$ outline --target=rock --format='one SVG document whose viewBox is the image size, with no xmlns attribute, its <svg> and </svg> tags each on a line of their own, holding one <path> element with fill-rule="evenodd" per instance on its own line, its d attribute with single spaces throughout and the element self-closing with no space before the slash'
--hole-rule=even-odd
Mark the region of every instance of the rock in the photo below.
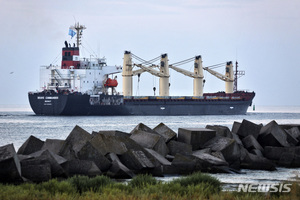
<svg viewBox="0 0 300 200">
<path fill-rule="evenodd" d="M 182 154 L 183 155 L 191 155 L 193 153 L 192 150 L 192 145 L 181 142 L 176 141 L 172 140 L 167 144 L 169 151 L 169 153 L 174 156 L 178 153 Z"/>
<path fill-rule="evenodd" d="M 205 143 L 216 136 L 216 131 L 214 130 L 199 128 L 179 128 L 178 131 L 178 141 L 181 142 L 192 145 L 192 150 L 197 150 L 203 148 Z"/>
<path fill-rule="evenodd" d="M 28 155 L 37 151 L 41 150 L 41 149 L 44 144 L 45 143 L 41 140 L 31 135 L 22 145 L 19 149 L 17 153 L 18 154 Z"/>
<path fill-rule="evenodd" d="M 234 121 L 231 132 L 234 134 L 238 134 L 237 133 L 241 125 L 241 123 L 239 122 Z"/>
<path fill-rule="evenodd" d="M 290 146 L 287 141 L 287 136 L 284 130 L 280 128 L 280 127 L 274 120 L 262 127 L 258 138 L 258 142 L 260 143 L 262 147 L 269 146 L 288 147 Z"/>
<path fill-rule="evenodd" d="M 238 132 L 237 130 L 237 135 L 241 136 L 240 137 L 240 138 L 244 138 L 248 136 L 248 135 L 252 135 L 255 139 L 257 139 L 259 134 L 262 127 L 261 125 L 258 125 L 249 121 L 244 119 L 239 127 Z"/>
<path fill-rule="evenodd" d="M 106 171 L 110 168 L 111 164 L 111 162 L 103 155 L 89 142 L 87 142 L 81 149 L 78 153 L 77 155 L 80 160 L 85 160 L 94 161 L 94 162 L 101 171 Z"/>
<path fill-rule="evenodd" d="M 141 145 L 142 147 L 152 149 L 164 156 L 168 154 L 169 151 L 164 141 L 163 137 L 157 134 L 155 134 L 139 130 L 136 131 L 129 137 L 137 143 Z"/>
<path fill-rule="evenodd" d="M 109 157 L 112 162 L 112 166 L 111 166 L 107 175 L 113 178 L 124 179 L 133 178 L 135 175 L 132 171 L 127 168 L 119 159 L 117 155 L 113 153 L 109 153 L 107 156 Z"/>
<path fill-rule="evenodd" d="M 89 177 L 94 176 L 101 175 L 102 173 L 101 171 L 93 161 L 87 160 L 83 160 L 76 159 L 72 160 L 69 160 L 66 162 L 62 164 L 62 166 L 67 174 L 68 174 L 68 176 L 80 175 L 91 176 Z"/>
<path fill-rule="evenodd" d="M 220 136 L 226 137 L 233 138 L 232 134 L 228 127 L 219 125 L 208 125 L 204 128 L 214 130 L 216 131 L 216 135 L 219 136 Z"/>
<path fill-rule="evenodd" d="M 160 124 L 156 126 L 153 130 L 163 137 L 165 142 L 167 143 L 171 140 L 175 139 L 177 137 L 177 133 L 175 132 L 163 123 L 160 123 Z"/>
<path fill-rule="evenodd" d="M 214 152 L 218 151 L 222 153 L 226 161 L 230 164 L 240 159 L 241 154 L 240 149 L 238 145 L 234 139 L 229 139 L 231 138 L 217 136 L 209 141 L 204 145 L 205 148 L 209 148 Z"/>
<path fill-rule="evenodd" d="M 14 147 L 13 144 L 7 144 L 9 145 L 1 146 L 0 149 L 0 182 L 3 183 L 14 183 L 23 182 L 23 180 L 21 176 L 21 168 L 19 159 L 17 155 Z"/>
<path fill-rule="evenodd" d="M 116 130 L 104 130 L 97 132 L 93 132 L 92 135 L 100 134 L 108 136 L 112 136 L 125 137 L 129 137 L 131 134 Z"/>
<path fill-rule="evenodd" d="M 253 135 L 249 135 L 245 137 L 242 141 L 243 143 L 245 148 L 249 151 L 254 150 L 252 149 L 256 149 L 262 152 L 264 151 L 264 150 L 254 137 Z"/>
<path fill-rule="evenodd" d="M 247 153 L 247 154 L 243 160 L 242 160 L 241 164 L 241 168 L 249 169 L 260 170 L 265 170 L 272 171 L 276 170 L 275 165 L 269 160 L 263 157 L 258 156 L 250 153 Z"/>
<path fill-rule="evenodd" d="M 132 170 L 142 170 L 154 168 L 155 166 L 145 154 L 143 151 L 128 150 L 127 152 L 119 156 L 121 162 L 128 168 Z"/>
<path fill-rule="evenodd" d="M 80 127 L 76 125 L 67 138 L 64 142 L 62 147 L 59 152 L 59 156 L 60 155 L 68 160 L 78 159 L 77 158 L 77 154 L 86 143 L 88 141 L 92 138 L 92 135 Z"/>
<path fill-rule="evenodd" d="M 204 153 L 200 151 L 195 151 L 194 153 L 193 151 L 193 156 L 194 156 L 206 162 L 207 163 L 206 165 L 207 167 L 216 166 L 228 166 L 228 163 L 225 161 L 219 158 L 207 153 Z"/>
<path fill-rule="evenodd" d="M 135 134 L 136 132 L 143 131 L 149 133 L 158 134 L 158 133 L 144 124 L 143 123 L 139 123 L 130 133 L 131 134 Z"/>
<path fill-rule="evenodd" d="M 52 139 L 46 139 L 45 143 L 44 144 L 41 149 L 42 150 L 48 150 L 54 153 L 55 154 L 59 154 L 59 152 L 62 147 L 64 143 L 64 140 Z"/>
</svg>

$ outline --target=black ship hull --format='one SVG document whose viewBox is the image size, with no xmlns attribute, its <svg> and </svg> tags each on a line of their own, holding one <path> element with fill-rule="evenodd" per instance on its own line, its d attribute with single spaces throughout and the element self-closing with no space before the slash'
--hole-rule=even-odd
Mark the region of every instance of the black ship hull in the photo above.
<svg viewBox="0 0 300 200">
<path fill-rule="evenodd" d="M 144 116 L 151 115 L 164 116 L 187 115 L 239 115 L 246 114 L 248 107 L 251 106 L 255 93 L 240 92 L 235 94 L 215 93 L 205 94 L 203 98 L 185 97 L 180 97 L 174 98 L 170 97 L 158 98 L 160 97 L 126 98 L 125 99 L 120 95 L 101 95 L 96 99 L 89 95 L 77 93 L 73 94 L 67 94 L 50 92 L 40 92 L 38 93 L 29 93 L 29 100 L 32 110 L 38 115 L 96 115 L 103 116 L 134 115 L 139 115 Z"/>
</svg>

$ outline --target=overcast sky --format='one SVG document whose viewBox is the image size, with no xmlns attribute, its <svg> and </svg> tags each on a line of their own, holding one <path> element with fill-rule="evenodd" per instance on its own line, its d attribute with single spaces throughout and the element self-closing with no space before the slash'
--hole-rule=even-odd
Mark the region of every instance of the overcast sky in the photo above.
<svg viewBox="0 0 300 200">
<path fill-rule="evenodd" d="M 173 63 L 198 55 L 202 55 L 203 65 L 207 66 L 224 62 L 238 60 L 240 70 L 246 70 L 246 76 L 240 78 L 238 88 L 256 92 L 254 103 L 258 105 L 300 105 L 300 0 L 186 0 L 182 1 L 176 0 L 155 1 L 147 0 L 87 0 L 83 1 L 67 0 L 63 1 L 59 0 L 44 1 L 38 0 L 0 0 L 0 55 L 1 60 L 0 87 L 1 94 L 0 104 L 28 104 L 28 91 L 34 91 L 39 88 L 39 69 L 40 65 L 60 64 L 61 58 L 61 49 L 64 45 L 65 39 L 73 43 L 68 34 L 69 26 L 74 24 L 75 20 L 86 26 L 83 38 L 84 49 L 81 53 L 88 57 L 91 52 L 107 58 L 108 65 L 122 65 L 124 50 L 129 50 L 140 57 L 149 60 L 158 56 L 163 53 L 168 53 L 169 63 Z M 193 80 L 171 70 L 170 84 L 170 95 L 193 95 Z M 134 77 L 134 95 L 153 95 L 152 87 L 158 87 L 158 79 L 144 73 L 141 77 L 138 90 L 137 77 Z M 206 83 L 203 92 L 211 92 L 222 91 L 226 88 L 224 82 L 205 72 Z M 118 77 L 119 82 L 118 91 L 122 90 L 122 80 L 121 73 Z M 181 67 L 187 70 L 192 70 L 193 63 Z M 224 74 L 224 68 L 218 71 Z"/>
</svg>

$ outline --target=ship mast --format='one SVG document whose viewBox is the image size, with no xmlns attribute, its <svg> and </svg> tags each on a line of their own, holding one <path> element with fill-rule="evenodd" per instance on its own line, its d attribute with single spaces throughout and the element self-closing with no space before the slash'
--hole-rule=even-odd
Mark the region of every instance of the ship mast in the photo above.
<svg viewBox="0 0 300 200">
<path fill-rule="evenodd" d="M 76 30 L 76 33 L 77 35 L 76 36 L 77 46 L 78 48 L 81 43 L 81 39 L 83 30 L 87 28 L 83 25 L 80 25 L 79 22 L 77 23 L 75 23 L 75 25 L 70 27 L 70 29 Z"/>
</svg>

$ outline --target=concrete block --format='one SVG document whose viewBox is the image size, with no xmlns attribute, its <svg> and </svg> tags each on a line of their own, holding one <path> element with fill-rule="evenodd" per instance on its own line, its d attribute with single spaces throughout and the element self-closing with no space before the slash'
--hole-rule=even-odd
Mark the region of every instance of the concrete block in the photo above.
<svg viewBox="0 0 300 200">
<path fill-rule="evenodd" d="M 177 133 L 175 132 L 163 123 L 161 123 L 157 125 L 153 130 L 155 131 L 165 139 L 163 140 L 167 143 L 171 140 L 176 139 L 177 135 Z"/>
<path fill-rule="evenodd" d="M 211 154 L 211 149 L 210 148 L 206 148 L 204 149 L 193 151 L 193 155 L 195 153 L 206 153 Z"/>
<path fill-rule="evenodd" d="M 95 134 L 97 135 L 93 135 L 93 137 L 90 141 L 91 143 L 102 155 L 106 155 L 108 153 L 115 153 L 119 155 L 120 155 L 126 152 L 129 149 L 127 149 L 125 144 L 121 141 L 122 137 L 105 135 L 103 134 Z"/>
<path fill-rule="evenodd" d="M 178 133 L 178 141 L 181 142 L 192 145 L 192 150 L 197 150 L 203 148 L 205 143 L 216 136 L 216 131 L 214 130 L 199 128 L 179 128 Z"/>
<path fill-rule="evenodd" d="M 126 179 L 133 178 L 135 175 L 132 171 L 125 166 L 119 159 L 117 155 L 113 153 L 109 153 L 107 156 L 112 162 L 112 164 L 107 174 L 109 176 L 113 178 L 122 179 Z"/>
<path fill-rule="evenodd" d="M 287 152 L 283 152 L 280 157 L 278 164 L 279 166 L 288 168 L 292 167 L 292 165 L 294 158 L 295 155 L 292 153 Z"/>
<path fill-rule="evenodd" d="M 121 162 L 128 168 L 132 170 L 144 170 L 154 168 L 155 166 L 151 161 L 145 154 L 143 151 L 128 150 L 127 152 L 119 156 Z"/>
<path fill-rule="evenodd" d="M 297 134 L 293 134 L 296 133 L 295 131 L 291 130 L 292 131 L 285 130 L 285 132 L 287 136 L 287 142 L 292 146 L 297 146 L 299 144 L 299 140 L 297 138 Z M 297 127 L 296 129 L 298 129 Z"/>
<path fill-rule="evenodd" d="M 252 135 L 255 139 L 257 139 L 259 134 L 262 127 L 262 126 L 249 121 L 244 119 L 239 127 L 238 132 L 237 130 L 237 135 L 241 136 L 240 137 L 240 138 L 244 138 L 248 136 L 248 135 Z"/>
<path fill-rule="evenodd" d="M 242 140 L 240 139 L 238 135 L 233 133 L 232 136 L 233 136 L 232 139 L 234 139 L 238 145 L 243 146 Z"/>
<path fill-rule="evenodd" d="M 64 142 L 62 147 L 59 152 L 59 155 L 69 160 L 77 159 L 77 154 L 86 143 L 88 141 L 92 138 L 92 135 L 80 127 L 76 125 Z"/>
<path fill-rule="evenodd" d="M 263 157 L 264 157 L 262 152 L 260 150 L 256 149 L 252 149 L 252 151 L 251 149 L 249 153 L 251 153 L 258 156 Z"/>
<path fill-rule="evenodd" d="M 50 178 L 59 177 L 66 177 L 66 174 L 64 170 L 61 166 L 57 161 L 51 152 L 47 150 L 41 150 L 39 151 L 29 155 L 33 157 L 32 158 L 23 160 L 21 162 L 23 176 L 26 178 L 36 182 L 44 181 L 46 177 Z M 50 177 L 47 169 L 44 171 L 38 173 L 32 172 L 34 174 L 25 174 L 23 173 L 23 169 L 27 170 L 30 169 L 34 169 L 34 166 L 39 166 L 37 169 L 41 166 L 45 165 L 45 167 L 47 167 L 49 163 L 50 167 Z M 31 173 L 28 171 L 26 171 L 26 173 Z M 41 173 L 43 172 L 44 174 Z"/>
<path fill-rule="evenodd" d="M 293 127 L 289 129 L 283 129 L 287 131 L 285 132 L 287 132 L 292 136 L 298 140 L 300 140 L 300 132 L 298 127 Z"/>
<path fill-rule="evenodd" d="M 158 133 L 144 124 L 143 123 L 139 123 L 130 133 L 131 134 L 135 134 L 137 132 L 141 131 L 149 133 L 158 134 Z"/>
<path fill-rule="evenodd" d="M 207 167 L 216 166 L 228 166 L 228 163 L 225 161 L 217 157 L 207 153 L 203 153 L 199 151 L 196 151 L 195 153 L 194 151 L 192 155 L 198 158 L 207 163 L 206 165 Z"/>
<path fill-rule="evenodd" d="M 288 142 L 287 141 L 287 136 L 284 130 L 273 120 L 273 121 L 262 127 L 258 138 L 258 142 L 260 143 L 262 147 L 269 146 L 288 147 L 290 146 Z"/>
<path fill-rule="evenodd" d="M 108 136 L 112 136 L 125 137 L 129 137 L 131 134 L 124 132 L 116 130 L 102 130 L 98 132 L 93 132 L 92 135 L 100 134 Z"/>
<path fill-rule="evenodd" d="M 237 160 L 239 160 L 241 155 L 240 148 L 236 142 L 235 140 L 230 138 L 217 136 L 209 141 L 204 145 L 205 148 L 209 148 L 214 152 L 218 151 L 222 153 L 225 159 L 229 164 L 234 162 Z"/>
<path fill-rule="evenodd" d="M 48 181 L 52 178 L 51 173 L 51 167 L 50 163 L 46 162 L 44 163 L 31 165 L 29 164 L 22 164 L 22 176 L 31 181 L 34 182 L 38 183 Z"/>
<path fill-rule="evenodd" d="M 48 151 L 55 160 L 59 165 L 67 161 L 66 159 L 56 154 L 49 150 L 46 149 L 42 150 L 41 150 L 33 153 L 29 155 L 28 154 L 29 158 L 36 158 L 40 156 L 46 151 Z M 23 160 L 26 158 L 22 159 Z"/>
<path fill-rule="evenodd" d="M 232 134 L 228 127 L 227 126 L 215 125 L 208 125 L 204 128 L 214 130 L 216 131 L 216 135 L 219 136 L 233 138 Z"/>
<path fill-rule="evenodd" d="M 176 153 L 175 157 L 172 162 L 172 166 L 176 168 L 176 171 L 180 174 L 189 174 L 195 171 L 197 162 L 195 158 L 192 157 L 187 155 L 177 154 Z"/>
<path fill-rule="evenodd" d="M 167 144 L 169 150 L 169 154 L 174 156 L 178 153 L 182 154 L 183 155 L 191 155 L 193 153 L 192 150 L 192 145 L 181 142 L 176 141 L 172 140 Z"/>
<path fill-rule="evenodd" d="M 81 149 L 78 153 L 77 155 L 79 160 L 87 160 L 94 161 L 94 162 L 101 171 L 106 171 L 110 168 L 111 164 L 111 162 L 103 155 L 89 142 L 87 142 Z"/>
<path fill-rule="evenodd" d="M 249 151 L 254 150 L 252 149 L 256 149 L 262 152 L 265 150 L 262 147 L 254 137 L 253 135 L 249 135 L 245 137 L 244 137 L 242 141 L 244 145 L 245 148 Z"/>
<path fill-rule="evenodd" d="M 163 156 L 157 152 L 151 149 L 149 149 L 145 148 L 145 150 L 149 152 L 156 160 L 158 160 L 161 165 L 171 165 L 171 162 L 168 160 Z"/>
<path fill-rule="evenodd" d="M 21 176 L 21 168 L 19 159 L 17 155 L 14 147 L 13 144 L 9 144 L 0 147 L 0 182 L 3 183 L 14 183 L 23 182 L 23 180 Z"/>
<path fill-rule="evenodd" d="M 164 141 L 163 137 L 157 134 L 155 134 L 139 130 L 136 130 L 130 137 L 130 139 L 134 140 L 134 141 L 142 146 L 142 147 L 152 149 L 164 156 L 167 155 L 169 150 L 168 150 L 167 146 Z"/>
<path fill-rule="evenodd" d="M 82 160 L 76 159 L 74 160 L 69 160 L 66 162 L 62 164 L 62 166 L 67 174 L 68 174 L 68 176 L 80 175 L 91 176 L 89 177 L 100 175 L 103 173 L 101 171 L 93 161 L 87 160 Z"/>
<path fill-rule="evenodd" d="M 263 157 L 258 156 L 250 153 L 249 153 L 245 156 L 244 160 L 241 161 L 241 168 L 248 169 L 261 170 L 265 170 L 272 171 L 276 170 L 275 165 L 274 163 L 273 163 L 269 160 Z"/>
<path fill-rule="evenodd" d="M 241 125 L 241 123 L 239 122 L 234 121 L 231 132 L 234 134 L 238 134 L 237 133 Z"/>
<path fill-rule="evenodd" d="M 31 135 L 22 145 L 19 149 L 17 153 L 18 154 L 28 155 L 37 151 L 41 150 L 41 149 L 44 144 L 44 142 L 43 141 L 39 139 L 34 136 Z"/>
<path fill-rule="evenodd" d="M 44 144 L 41 149 L 42 150 L 48 150 L 54 153 L 55 154 L 59 154 L 59 152 L 62 147 L 64 143 L 64 140 L 54 139 L 46 139 L 45 143 Z"/>
</svg>

